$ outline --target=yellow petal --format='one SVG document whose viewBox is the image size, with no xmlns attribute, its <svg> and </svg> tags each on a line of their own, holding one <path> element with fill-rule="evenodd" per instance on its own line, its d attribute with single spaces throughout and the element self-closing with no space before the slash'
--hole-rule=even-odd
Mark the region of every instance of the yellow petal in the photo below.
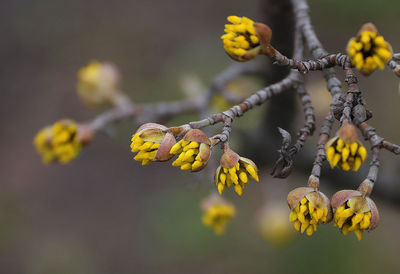
<svg viewBox="0 0 400 274">
<path fill-rule="evenodd" d="M 218 191 L 221 196 L 223 194 L 221 193 L 225 190 L 225 186 L 224 185 L 219 183 L 218 186 Z"/>
<path fill-rule="evenodd" d="M 311 215 L 314 211 L 314 208 L 311 204 L 310 202 L 308 205 L 309 207 L 309 211 Z"/>
<path fill-rule="evenodd" d="M 324 213 L 324 210 L 319 208 L 316 209 L 317 213 L 317 218 L 318 220 L 321 219 Z"/>
<path fill-rule="evenodd" d="M 342 229 L 342 233 L 345 235 L 348 235 L 350 232 L 349 227 L 351 227 L 347 224 L 345 225 L 344 225 Z"/>
<path fill-rule="evenodd" d="M 358 145 L 358 144 L 359 143 L 355 142 L 351 144 L 350 147 L 351 155 L 354 156 L 355 156 L 357 151 Z"/>
<path fill-rule="evenodd" d="M 343 148 L 342 153 L 342 161 L 345 162 L 346 162 L 350 153 L 350 150 L 347 146 Z"/>
<path fill-rule="evenodd" d="M 382 71 L 385 67 L 385 64 L 378 55 L 373 55 L 372 57 L 375 62 Z"/>
<path fill-rule="evenodd" d="M 143 167 L 144 165 L 148 165 L 148 164 L 152 163 L 152 161 L 147 159 L 144 159 L 142 162 Z"/>
<path fill-rule="evenodd" d="M 335 154 L 335 150 L 334 147 L 330 146 L 332 147 L 329 147 L 326 153 L 327 154 L 327 158 L 329 162 L 333 162 L 333 158 Z"/>
<path fill-rule="evenodd" d="M 256 170 L 250 165 L 246 165 L 246 169 L 247 171 L 254 180 L 258 182 L 259 180 Z"/>
<path fill-rule="evenodd" d="M 304 232 L 309 226 L 310 225 L 308 220 L 307 220 L 301 224 L 301 233 L 305 233 Z"/>
<path fill-rule="evenodd" d="M 244 183 L 247 183 L 248 181 L 248 180 L 247 176 L 245 172 L 240 172 L 239 176 L 240 180 Z"/>
<path fill-rule="evenodd" d="M 228 16 L 227 19 L 228 21 L 234 24 L 240 24 L 241 22 L 241 18 L 237 16 Z"/>
<path fill-rule="evenodd" d="M 293 221 L 297 220 L 297 215 L 295 211 L 294 213 L 293 209 L 290 213 L 289 220 L 291 222 L 295 222 Z"/>
<path fill-rule="evenodd" d="M 360 223 L 360 229 L 368 229 L 370 225 L 370 217 L 366 214 L 364 214 L 363 219 Z"/>
<path fill-rule="evenodd" d="M 356 235 L 358 240 L 360 241 L 362 239 L 363 231 L 363 230 L 358 229 L 354 231 Z"/>
<path fill-rule="evenodd" d="M 182 148 L 180 142 L 177 143 L 173 146 L 172 147 L 170 150 L 170 154 L 178 154 L 179 152 Z"/>
<path fill-rule="evenodd" d="M 349 207 L 348 209 L 346 209 L 342 212 L 341 216 L 342 218 L 346 218 L 352 216 L 354 214 Z"/>
<path fill-rule="evenodd" d="M 192 165 L 192 170 L 195 170 L 201 167 L 202 166 L 202 162 L 200 161 L 194 161 Z"/>
<path fill-rule="evenodd" d="M 358 154 L 360 155 L 362 162 L 364 162 L 366 158 L 367 154 L 367 152 L 364 146 L 360 146 L 358 150 Z"/>
<path fill-rule="evenodd" d="M 332 166 L 335 167 L 337 165 L 341 158 L 340 154 L 335 154 L 335 155 L 332 162 Z"/>
<path fill-rule="evenodd" d="M 190 163 L 186 163 L 181 166 L 181 170 L 190 170 L 191 168 L 191 164 Z"/>
<path fill-rule="evenodd" d="M 301 226 L 301 222 L 299 221 L 295 221 L 294 224 L 295 229 L 298 231 L 300 230 Z"/>
<path fill-rule="evenodd" d="M 306 234 L 309 236 L 311 236 L 313 234 L 314 230 L 313 226 L 309 226 L 306 230 Z"/>
<path fill-rule="evenodd" d="M 222 173 L 220 174 L 220 178 L 219 178 L 222 183 L 225 184 L 226 180 L 226 174 Z"/>
<path fill-rule="evenodd" d="M 242 187 L 239 185 L 235 185 L 234 188 L 236 193 L 240 196 L 242 195 Z"/>
<path fill-rule="evenodd" d="M 345 144 L 343 140 L 339 138 L 337 141 L 337 143 L 336 150 L 340 152 L 341 152 L 342 149 L 344 145 Z"/>
<path fill-rule="evenodd" d="M 353 165 L 353 169 L 354 171 L 358 171 L 359 167 L 360 168 L 362 164 L 361 158 L 360 157 L 356 157 L 355 160 L 354 164 Z"/>
<path fill-rule="evenodd" d="M 344 171 L 347 171 L 351 169 L 350 165 L 348 165 L 350 164 L 346 162 L 342 164 L 341 167 Z"/>
</svg>

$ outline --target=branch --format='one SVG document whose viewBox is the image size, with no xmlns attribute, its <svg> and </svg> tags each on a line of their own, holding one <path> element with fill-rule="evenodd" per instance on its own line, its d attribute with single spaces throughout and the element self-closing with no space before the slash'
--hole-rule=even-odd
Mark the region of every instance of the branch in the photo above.
<svg viewBox="0 0 400 274">
<path fill-rule="evenodd" d="M 304 37 L 308 49 L 314 58 L 319 59 L 329 54 L 323 47 L 316 34 L 312 25 L 311 24 L 311 20 L 309 14 L 309 8 L 307 2 L 304 0 L 292 0 L 292 4 L 294 9 L 294 13 Z M 336 76 L 335 70 L 333 68 L 329 68 L 322 71 L 327 82 L 327 88 L 331 94 L 333 99 L 333 105 L 337 103 L 339 99 L 341 92 L 341 82 Z"/>
<path fill-rule="evenodd" d="M 193 129 L 197 129 L 216 124 L 221 122 L 225 122 L 224 126 L 228 127 L 231 125 L 227 121 L 231 120 L 233 121 L 236 117 L 240 117 L 249 110 L 258 105 L 265 103 L 268 99 L 272 97 L 280 94 L 284 91 L 292 87 L 297 83 L 302 82 L 300 76 L 297 71 L 292 71 L 287 77 L 280 81 L 276 83 L 272 84 L 268 86 L 263 89 L 256 92 L 250 96 L 241 103 L 223 112 L 213 114 L 206 118 L 201 120 L 197 121 L 190 122 L 187 126 Z M 229 136 L 230 129 L 225 128 L 225 131 L 221 134 L 217 136 L 221 142 L 225 142 Z"/>
<path fill-rule="evenodd" d="M 256 74 L 261 73 L 262 67 L 257 63 L 251 62 L 253 63 L 246 63 L 236 64 L 229 67 L 216 76 L 212 82 L 208 91 L 203 97 L 194 99 L 192 98 L 180 101 L 155 103 L 149 104 L 133 104 L 127 96 L 122 92 L 118 92 L 116 96 L 113 99 L 114 108 L 99 115 L 92 120 L 88 122 L 89 126 L 95 131 L 97 131 L 112 123 L 118 122 L 122 120 L 134 118 L 137 123 L 143 123 L 151 121 L 164 121 L 175 116 L 187 113 L 196 113 L 207 107 L 215 94 L 220 92 L 231 101 L 237 102 L 238 98 L 233 96 L 226 88 L 226 84 L 242 75 L 249 74 Z"/>
<path fill-rule="evenodd" d="M 319 139 L 317 147 L 317 153 L 314 161 L 312 170 L 311 174 L 318 178 L 319 178 L 321 173 L 321 169 L 323 162 L 326 158 L 325 149 L 325 145 L 329 139 L 330 135 L 330 134 L 334 120 L 334 116 L 330 113 L 331 114 L 327 115 L 321 127 L 320 132 Z"/>
</svg>

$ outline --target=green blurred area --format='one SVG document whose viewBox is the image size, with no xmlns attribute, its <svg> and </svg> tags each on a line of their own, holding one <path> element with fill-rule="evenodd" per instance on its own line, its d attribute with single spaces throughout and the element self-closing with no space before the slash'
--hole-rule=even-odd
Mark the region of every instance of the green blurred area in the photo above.
<svg viewBox="0 0 400 274">
<path fill-rule="evenodd" d="M 223 51 L 220 40 L 226 16 L 236 14 L 258 19 L 258 1 L 186 1 L 180 0 L 120 1 L 22 1 L 4 0 L 0 12 L 0 58 L 3 64 L 0 68 L 1 97 L 0 108 L 2 154 L 0 158 L 1 187 L 0 192 L 0 273 L 21 273 L 36 274 L 59 273 L 305 273 L 398 273 L 400 269 L 398 258 L 400 241 L 396 233 L 400 224 L 399 209 L 384 201 L 377 201 L 382 222 L 376 231 L 366 234 L 360 243 L 354 235 L 344 236 L 332 225 L 318 227 L 317 233 L 311 237 L 300 235 L 289 245 L 279 247 L 266 243 L 259 234 L 255 214 L 265 204 L 264 188 L 283 188 L 275 198 L 282 202 L 291 188 L 302 186 L 306 180 L 306 173 L 295 174 L 286 181 L 270 181 L 268 171 L 263 175 L 261 184 L 250 183 L 241 199 L 229 192 L 223 195 L 237 206 L 237 216 L 229 225 L 226 235 L 218 237 L 201 223 L 200 201 L 213 189 L 211 169 L 199 175 L 185 174 L 167 164 L 158 163 L 143 167 L 133 161 L 128 147 L 133 127 L 128 121 L 109 129 L 118 135 L 114 138 L 100 134 L 75 162 L 65 166 L 43 166 L 31 143 L 32 138 L 41 127 L 63 117 L 69 117 L 81 121 L 88 119 L 102 110 L 84 109 L 75 92 L 77 70 L 93 59 L 113 62 L 120 68 L 123 79 L 122 87 L 135 102 L 174 100 L 184 97 L 179 78 L 189 73 L 195 74 L 207 87 L 214 75 L 232 63 Z M 399 1 L 355 1 L 311 0 L 310 4 L 315 28 L 328 52 L 343 52 L 349 38 L 355 34 L 364 22 L 373 21 L 397 53 L 399 49 L 398 22 Z M 371 121 L 383 136 L 389 136 L 393 142 L 400 143 L 397 118 L 400 114 L 398 91 L 399 80 L 388 69 L 361 80 L 360 85 L 375 116 Z M 250 130 L 260 121 L 256 118 L 269 106 L 263 106 L 247 117 L 235 121 L 236 128 Z M 316 73 L 308 78 L 307 85 L 315 87 L 311 92 L 316 105 L 327 104 L 316 94 L 323 85 L 317 85 L 320 75 Z M 395 170 L 399 167 L 392 155 L 384 153 L 382 164 Z M 176 118 L 172 123 L 182 123 L 197 117 L 186 116 Z M 328 188 L 325 193 L 329 196 L 339 189 Z"/>
</svg>

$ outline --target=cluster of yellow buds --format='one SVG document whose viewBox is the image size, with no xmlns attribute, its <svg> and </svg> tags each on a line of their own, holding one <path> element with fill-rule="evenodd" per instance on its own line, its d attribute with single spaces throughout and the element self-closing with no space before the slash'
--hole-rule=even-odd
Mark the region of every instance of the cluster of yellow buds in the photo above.
<svg viewBox="0 0 400 274">
<path fill-rule="evenodd" d="M 259 180 L 258 173 L 257 175 L 258 170 L 254 162 L 247 158 L 241 157 L 227 146 L 226 145 L 225 151 L 220 160 L 220 165 L 217 169 L 214 177 L 214 181 L 217 186 L 219 192 L 221 195 L 223 191 L 233 185 L 236 193 L 241 196 L 245 185 L 249 182 L 248 175 L 253 179 L 258 182 Z"/>
<path fill-rule="evenodd" d="M 359 71 L 365 75 L 369 75 L 379 67 L 382 71 L 385 65 L 390 59 L 392 55 L 392 49 L 389 43 L 385 41 L 383 36 L 379 35 L 379 34 L 375 26 L 371 23 L 365 23 L 361 28 L 357 36 L 357 37 L 351 39 L 348 44 L 347 51 L 352 63 Z"/>
<path fill-rule="evenodd" d="M 252 20 L 246 17 L 230 16 L 226 19 L 232 24 L 225 24 L 225 34 L 221 36 L 226 53 L 233 59 L 237 61 L 247 61 L 255 57 L 262 52 L 263 48 L 268 46 L 271 38 L 272 32 L 269 27 L 261 23 L 256 23 Z"/>
<path fill-rule="evenodd" d="M 178 158 L 171 165 L 179 167 L 183 170 L 199 171 L 204 168 L 208 161 L 210 157 L 211 151 L 211 141 L 203 131 L 197 129 L 193 129 L 188 131 L 182 139 L 171 148 L 169 153 L 173 155 L 179 154 Z"/>
<path fill-rule="evenodd" d="M 318 191 L 311 187 L 301 187 L 293 190 L 288 194 L 288 204 L 291 211 L 289 218 L 290 222 L 293 222 L 295 229 L 310 236 L 316 231 L 319 224 L 326 223 L 330 222 L 332 218 L 331 208 L 329 199 L 322 193 Z"/>
<path fill-rule="evenodd" d="M 328 141 L 325 146 L 325 150 L 327 158 L 332 168 L 336 166 L 346 171 L 350 170 L 357 171 L 365 160 L 367 155 L 366 149 L 361 142 L 357 140 L 357 133 L 355 127 L 346 121 L 337 132 L 337 136 Z"/>
<path fill-rule="evenodd" d="M 375 204 L 369 197 L 363 197 L 363 195 L 360 191 L 352 190 L 343 190 L 336 193 L 332 198 L 332 206 L 334 213 L 334 225 L 338 227 L 344 235 L 348 235 L 352 230 L 360 241 L 365 230 L 371 231 L 379 224 L 379 214 Z"/>
<path fill-rule="evenodd" d="M 86 103 L 90 105 L 96 105 L 101 104 L 108 101 L 112 99 L 118 91 L 118 87 L 120 78 L 120 75 L 117 69 L 113 64 L 107 63 L 101 63 L 97 61 L 91 61 L 88 65 L 82 68 L 78 72 L 78 79 L 77 88 L 78 94 L 82 100 Z"/>
<path fill-rule="evenodd" d="M 93 134 L 87 126 L 77 124 L 71 120 L 64 119 L 44 128 L 38 132 L 34 139 L 34 144 L 38 152 L 42 155 L 42 159 L 44 163 L 50 163 L 54 162 L 67 163 L 76 158 L 81 150 L 83 144 L 89 142 Z"/>
<path fill-rule="evenodd" d="M 235 216 L 235 207 L 231 204 L 216 195 L 212 195 L 204 200 L 201 206 L 204 213 L 202 219 L 203 224 L 208 227 L 212 228 L 217 235 L 221 235 L 225 232 L 227 223 Z"/>
<path fill-rule="evenodd" d="M 168 132 L 168 128 L 162 125 L 154 123 L 147 123 L 138 128 L 138 129 L 131 139 L 131 151 L 138 154 L 133 158 L 137 161 L 141 161 L 143 166 L 151 163 L 154 161 L 167 161 L 174 156 L 168 152 L 172 146 L 176 144 L 175 138 L 172 134 Z"/>
<path fill-rule="evenodd" d="M 295 234 L 287 217 L 287 209 L 284 204 L 280 204 L 279 201 L 275 201 L 271 202 L 268 202 L 265 206 L 260 212 L 258 218 L 259 229 L 262 236 L 269 244 L 280 246 L 287 244 L 293 240 L 295 236 Z"/>
</svg>

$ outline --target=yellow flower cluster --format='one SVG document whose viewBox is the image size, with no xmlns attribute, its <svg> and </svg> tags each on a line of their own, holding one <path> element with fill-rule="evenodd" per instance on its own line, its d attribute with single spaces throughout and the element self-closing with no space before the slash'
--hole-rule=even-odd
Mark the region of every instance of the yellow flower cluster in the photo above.
<svg viewBox="0 0 400 274">
<path fill-rule="evenodd" d="M 170 153 L 175 155 L 179 154 L 178 158 L 171 164 L 174 166 L 179 167 L 183 170 L 190 170 L 195 171 L 201 169 L 207 162 L 209 158 L 209 153 L 210 147 L 206 144 L 182 139 L 171 148 Z"/>
<path fill-rule="evenodd" d="M 107 63 L 101 63 L 97 61 L 92 61 L 85 67 L 81 68 L 78 72 L 78 79 L 77 88 L 78 94 L 86 103 L 91 104 L 100 104 L 105 102 L 113 97 L 117 91 L 117 87 L 119 79 L 119 73 L 115 66 L 111 64 Z"/>
<path fill-rule="evenodd" d="M 334 218 L 334 225 L 339 227 L 344 235 L 348 235 L 353 230 L 356 235 L 359 241 L 362 239 L 363 231 L 369 228 L 371 223 L 371 211 L 356 213 L 350 208 L 352 206 L 350 205 L 351 199 L 338 208 L 335 213 Z M 361 197 L 351 198 L 353 199 L 362 199 Z"/>
<path fill-rule="evenodd" d="M 154 123 L 146 123 L 139 127 L 133 136 L 131 140 L 131 151 L 138 154 L 133 159 L 137 161 L 142 162 L 142 165 L 146 165 L 151 163 L 155 161 L 168 161 L 173 155 L 168 152 L 176 142 L 175 138 L 172 134 L 168 132 L 168 128 L 162 125 Z"/>
<path fill-rule="evenodd" d="M 161 143 L 161 141 L 159 142 L 146 141 L 141 138 L 139 132 L 132 137 L 131 142 L 131 151 L 134 153 L 138 152 L 137 154 L 134 158 L 134 160 L 141 162 L 142 162 L 142 165 L 146 165 L 152 163 L 154 158 Z"/>
<path fill-rule="evenodd" d="M 361 31 L 357 37 L 350 40 L 347 47 L 347 51 L 353 65 L 359 70 L 363 73 L 367 75 L 373 72 L 378 67 L 382 70 L 384 69 L 385 63 L 389 61 L 392 55 L 391 47 L 384 39 L 384 37 L 378 34 L 373 28 Z"/>
<path fill-rule="evenodd" d="M 346 171 L 351 170 L 356 171 L 360 168 L 361 164 L 365 161 L 367 154 L 366 148 L 358 141 L 350 143 L 346 143 L 342 138 L 336 137 L 329 141 L 326 145 L 326 155 L 332 169 L 336 166 Z"/>
<path fill-rule="evenodd" d="M 254 21 L 246 17 L 230 16 L 226 19 L 233 24 L 225 24 L 225 30 L 226 34 L 222 35 L 221 38 L 223 41 L 225 51 L 230 55 L 239 57 L 246 53 L 247 51 L 259 46 L 260 42 L 255 29 L 253 25 Z"/>
<path fill-rule="evenodd" d="M 53 125 L 40 130 L 34 139 L 34 144 L 38 152 L 42 155 L 42 159 L 44 163 L 51 163 L 57 161 L 61 163 L 67 163 L 74 159 L 79 153 L 81 151 L 82 145 L 81 141 L 78 138 L 78 128 L 77 124 L 69 120 L 61 120 Z"/>
<path fill-rule="evenodd" d="M 259 178 L 258 176 L 256 167 L 254 163 L 248 159 L 241 157 L 239 161 L 231 168 L 224 167 L 220 166 L 217 170 L 216 175 L 216 181 L 219 193 L 220 195 L 226 189 L 233 185 L 236 193 L 241 196 L 245 186 L 249 181 L 247 174 L 248 173 L 253 180 L 259 182 Z"/>
<path fill-rule="evenodd" d="M 297 231 L 301 231 L 302 234 L 304 231 L 310 236 L 316 231 L 319 224 L 325 223 L 327 218 L 328 210 L 327 205 L 323 208 L 318 208 L 314 207 L 310 201 L 305 197 L 303 197 L 300 202 L 291 212 L 290 215 L 289 220 L 294 223 L 294 226 Z"/>
<path fill-rule="evenodd" d="M 203 224 L 208 227 L 212 228 L 215 232 L 216 234 L 220 235 L 224 233 L 228 222 L 235 214 L 235 209 L 233 205 L 225 203 L 218 203 L 220 204 L 215 204 L 209 207 L 205 212 L 202 219 Z"/>
</svg>

